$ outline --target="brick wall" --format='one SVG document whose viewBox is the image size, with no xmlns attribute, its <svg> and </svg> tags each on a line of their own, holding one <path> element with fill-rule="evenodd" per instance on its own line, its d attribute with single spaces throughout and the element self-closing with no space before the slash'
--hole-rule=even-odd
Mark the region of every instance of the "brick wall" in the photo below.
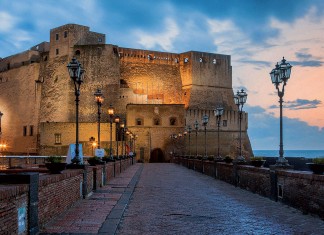
<svg viewBox="0 0 324 235">
<path fill-rule="evenodd" d="M 0 185 L 0 234 L 18 234 L 18 208 L 26 208 L 28 203 L 28 185 L 16 185 L 18 186 L 10 185 Z M 25 226 L 27 226 L 28 222 L 26 217 Z M 26 233 L 20 233 L 23 234 L 28 234 Z"/>
<path fill-rule="evenodd" d="M 316 175 L 309 171 L 299 171 L 279 169 L 260 168 L 246 165 L 227 164 L 223 162 L 204 161 L 195 159 L 190 159 L 183 157 L 174 157 L 172 162 L 197 171 L 202 172 L 205 174 L 234 185 L 241 188 L 277 201 L 279 201 L 299 209 L 305 213 L 310 213 L 315 214 L 324 219 L 324 175 Z"/>
<path fill-rule="evenodd" d="M 120 169 L 124 172 L 132 163 L 132 159 L 124 159 L 124 160 L 108 163 L 104 165 L 90 166 L 85 166 L 85 169 L 64 170 L 62 174 L 48 174 L 28 173 L 11 175 L 4 174 L 0 175 L 0 234 L 18 234 L 18 208 L 25 208 L 26 215 L 22 218 L 25 223 L 25 230 L 22 234 L 27 234 L 27 228 L 30 234 L 37 234 L 40 228 L 53 219 L 61 214 L 75 203 L 80 200 L 85 196 L 91 194 L 94 190 L 98 189 L 114 177 L 114 166 L 116 169 L 116 173 L 120 175 Z M 32 218 L 29 222 L 27 219 Z M 29 177 L 24 177 L 30 175 Z"/>
<path fill-rule="evenodd" d="M 58 215 L 62 213 L 74 203 L 78 201 L 81 197 L 81 184 L 83 180 L 82 174 L 82 170 L 66 170 L 61 174 L 45 174 L 40 176 L 39 185 L 39 201 L 38 205 L 39 215 L 39 224 L 43 225 L 48 222 L 53 218 Z"/>
</svg>

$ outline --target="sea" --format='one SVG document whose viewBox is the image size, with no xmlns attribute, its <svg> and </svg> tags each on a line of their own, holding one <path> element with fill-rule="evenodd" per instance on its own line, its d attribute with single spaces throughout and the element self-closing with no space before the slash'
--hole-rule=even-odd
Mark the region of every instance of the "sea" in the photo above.
<svg viewBox="0 0 324 235">
<path fill-rule="evenodd" d="M 324 157 L 324 150 L 284 150 L 284 156 L 285 158 L 294 157 L 313 158 Z M 253 150 L 254 156 L 263 157 L 278 157 L 279 155 L 279 150 Z"/>
</svg>

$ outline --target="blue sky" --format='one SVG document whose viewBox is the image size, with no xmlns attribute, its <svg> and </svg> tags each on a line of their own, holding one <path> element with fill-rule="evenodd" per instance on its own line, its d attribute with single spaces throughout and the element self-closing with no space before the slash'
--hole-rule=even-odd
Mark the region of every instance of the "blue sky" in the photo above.
<svg viewBox="0 0 324 235">
<path fill-rule="evenodd" d="M 276 63 L 284 56 L 293 66 L 292 76 L 287 85 L 284 100 L 284 149 L 324 149 L 324 109 L 323 105 L 324 95 L 324 32 L 324 0 L 288 0 L 284 1 L 274 0 L 270 1 L 262 0 L 207 0 L 203 1 L 187 0 L 170 1 L 164 0 L 155 1 L 149 0 L 121 0 L 117 1 L 107 0 L 81 0 L 77 1 L 57 0 L 38 1 L 26 0 L 0 0 L 0 57 L 5 57 L 26 50 L 42 41 L 49 41 L 49 29 L 69 23 L 88 25 L 94 32 L 106 33 L 106 43 L 126 47 L 176 52 L 194 50 L 231 55 L 233 68 L 233 85 L 234 91 L 243 87 L 248 93 L 247 105 L 243 108 L 249 113 L 249 133 L 253 149 L 278 149 L 279 141 L 278 97 L 270 80 L 269 73 Z"/>
</svg>

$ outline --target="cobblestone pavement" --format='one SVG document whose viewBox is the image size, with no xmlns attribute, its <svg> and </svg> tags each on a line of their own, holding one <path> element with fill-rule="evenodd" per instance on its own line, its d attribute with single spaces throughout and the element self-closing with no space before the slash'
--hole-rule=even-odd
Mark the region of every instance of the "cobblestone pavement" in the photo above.
<svg viewBox="0 0 324 235">
<path fill-rule="evenodd" d="M 46 225 L 46 226 L 39 235 L 52 234 L 114 234 L 124 211 L 134 190 L 135 185 L 142 168 L 142 164 L 136 164 L 131 166 L 124 172 L 109 181 L 109 183 L 98 190 L 88 198 L 80 201 L 58 218 Z"/>
<path fill-rule="evenodd" d="M 298 210 L 233 186 L 223 182 L 174 164 L 145 164 L 134 192 L 117 229 L 117 234 L 164 234 L 278 234 L 282 235 L 287 234 L 307 235 L 312 234 L 324 235 L 324 221 L 309 215 L 304 215 Z"/>
</svg>

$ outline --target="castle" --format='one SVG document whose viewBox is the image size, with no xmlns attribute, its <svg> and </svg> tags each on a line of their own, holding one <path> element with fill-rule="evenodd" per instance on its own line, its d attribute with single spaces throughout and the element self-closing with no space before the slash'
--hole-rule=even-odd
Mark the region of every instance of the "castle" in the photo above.
<svg viewBox="0 0 324 235">
<path fill-rule="evenodd" d="M 50 42 L 43 42 L 24 52 L 4 58 L 0 60 L 0 110 L 3 114 L 1 122 L 2 128 L 1 141 L 7 143 L 7 149 L 1 151 L 6 154 L 66 155 L 70 144 L 75 142 L 75 104 L 74 87 L 67 70 L 67 65 L 74 56 L 80 62 L 85 70 L 84 82 L 81 86 L 79 118 L 80 123 L 79 132 L 84 155 L 93 155 L 90 137 L 97 137 L 97 105 L 94 99 L 94 93 L 98 88 L 102 90 L 104 97 L 101 122 L 101 147 L 108 147 L 110 142 L 110 131 L 112 132 L 113 149 L 120 148 L 125 139 L 121 137 L 116 125 L 110 130 L 107 111 L 110 104 L 115 108 L 115 113 L 125 120 L 129 130 L 137 135 L 135 150 L 138 159 L 146 161 L 169 161 L 171 151 L 186 154 L 195 154 L 196 148 L 200 155 L 204 153 L 206 133 L 208 155 L 217 155 L 217 125 L 213 110 L 220 105 L 224 108 L 219 134 L 220 152 L 222 156 L 229 155 L 236 156 L 238 152 L 239 134 L 239 113 L 234 101 L 232 86 L 232 69 L 230 56 L 210 53 L 191 51 L 180 54 L 119 47 L 115 45 L 106 44 L 106 35 L 90 31 L 89 27 L 73 24 L 68 24 L 50 30 Z M 248 157 L 252 154 L 251 146 L 247 132 L 247 113 L 243 112 L 242 125 L 242 145 L 244 155 Z M 188 135 L 173 141 L 169 135 L 182 133 L 189 124 L 192 129 L 190 147 Z M 204 114 L 210 116 L 205 133 L 201 121 Z M 200 123 L 197 135 L 193 126 L 196 120 Z"/>
</svg>

